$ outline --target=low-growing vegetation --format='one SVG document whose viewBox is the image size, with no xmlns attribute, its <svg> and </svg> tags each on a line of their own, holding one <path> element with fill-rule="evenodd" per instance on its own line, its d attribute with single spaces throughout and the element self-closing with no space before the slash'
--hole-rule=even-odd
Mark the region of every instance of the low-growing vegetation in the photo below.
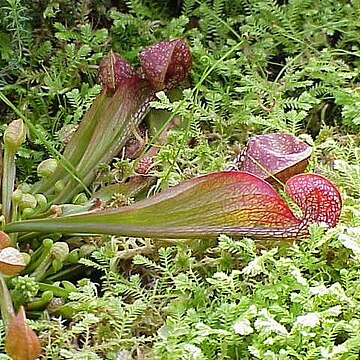
<svg viewBox="0 0 360 360">
<path fill-rule="evenodd" d="M 0 359 L 174 359 L 245 359 L 354 360 L 360 358 L 360 149 L 358 133 L 360 129 L 359 60 L 360 2 L 340 0 L 272 0 L 94 1 L 33 1 L 7 0 L 0 3 L 0 66 L 1 204 L 0 259 Z"/>
</svg>

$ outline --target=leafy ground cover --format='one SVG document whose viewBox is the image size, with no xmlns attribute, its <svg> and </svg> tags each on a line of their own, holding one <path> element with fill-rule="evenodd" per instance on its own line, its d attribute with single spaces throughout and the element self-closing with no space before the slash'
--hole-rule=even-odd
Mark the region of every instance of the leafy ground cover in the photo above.
<svg viewBox="0 0 360 360">
<path fill-rule="evenodd" d="M 360 226 L 359 222 L 360 150 L 358 133 L 360 124 L 359 91 L 359 2 L 333 0 L 255 1 L 165 1 L 145 0 L 80 2 L 59 1 L 43 2 L 8 0 L 0 3 L 0 49 L 1 133 L 3 137 L 8 124 L 20 117 L 25 121 L 26 139 L 16 151 L 16 187 L 22 194 L 16 219 L 40 217 L 54 199 L 63 199 L 70 194 L 63 187 L 74 188 L 76 173 L 69 167 L 70 177 L 65 171 L 64 182 L 40 180 L 52 165 L 41 162 L 54 157 L 66 167 L 62 154 L 76 127 L 103 90 L 98 78 L 100 64 L 111 49 L 137 68 L 144 66 L 137 56 L 144 48 L 168 39 L 186 39 L 192 58 L 191 72 L 176 90 L 156 87 L 149 112 L 142 127 L 129 131 L 130 141 L 110 162 L 96 164 L 94 179 L 64 202 L 73 202 L 60 210 L 66 213 L 87 209 L 89 199 L 96 193 L 110 208 L 125 205 L 196 176 L 231 168 L 248 139 L 254 135 L 272 132 L 293 134 L 313 148 L 307 171 L 324 175 L 338 186 L 343 200 L 343 208 L 339 224 L 328 231 L 323 224 L 311 224 L 307 238 L 292 242 L 254 241 L 251 236 L 237 239 L 221 234 L 217 239 L 159 240 L 118 236 L 62 236 L 58 233 L 11 235 L 11 241 L 30 256 L 30 263 L 19 275 L 4 277 L 16 311 L 24 305 L 31 328 L 40 336 L 43 359 L 358 359 L 360 355 Z M 145 172 L 148 180 L 131 193 L 126 180 Z M 5 322 L 0 322 L 0 358 L 5 359 Z M 11 209 L 3 202 L 3 216 Z M 153 158 L 149 163 L 145 155 L 150 153 Z"/>
</svg>

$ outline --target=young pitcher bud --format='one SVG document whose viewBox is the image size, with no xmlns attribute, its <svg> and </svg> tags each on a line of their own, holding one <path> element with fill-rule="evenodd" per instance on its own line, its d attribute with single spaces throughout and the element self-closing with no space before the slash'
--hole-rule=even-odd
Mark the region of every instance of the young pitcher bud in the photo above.
<svg viewBox="0 0 360 360">
<path fill-rule="evenodd" d="M 37 201 L 35 197 L 31 194 L 23 194 L 19 206 L 20 210 L 25 210 L 23 209 L 29 208 L 34 209 L 37 205 Z"/>
<path fill-rule="evenodd" d="M 2 231 L 0 231 L 0 249 L 3 249 L 7 247 L 11 246 L 11 240 L 9 236 L 5 233 Z"/>
<path fill-rule="evenodd" d="M 41 300 L 44 305 L 46 305 L 53 299 L 54 295 L 52 291 L 46 290 L 48 291 L 44 291 L 41 297 Z"/>
<path fill-rule="evenodd" d="M 43 161 L 39 164 L 37 168 L 37 172 L 40 177 L 47 178 L 51 176 L 55 173 L 57 166 L 57 160 L 51 158 Z"/>
<path fill-rule="evenodd" d="M 43 310 L 49 303 L 53 298 L 53 292 L 49 290 L 45 291 L 44 291 L 40 299 L 36 299 L 32 301 L 33 302 L 27 304 L 27 309 L 30 310 Z"/>
<path fill-rule="evenodd" d="M 32 189 L 31 185 L 27 183 L 21 183 L 20 185 L 19 183 L 18 189 L 22 191 L 22 193 L 30 193 Z"/>
<path fill-rule="evenodd" d="M 35 209 L 31 208 L 24 208 L 26 209 L 22 210 L 21 216 L 23 220 L 33 216 L 35 213 Z"/>
<path fill-rule="evenodd" d="M 55 194 L 59 194 L 64 190 L 65 186 L 63 181 L 60 180 L 55 183 L 54 188 Z"/>
<path fill-rule="evenodd" d="M 85 193 L 79 193 L 81 194 L 77 194 L 73 199 L 72 203 L 78 205 L 83 205 L 87 203 L 88 201 L 88 199 Z"/>
<path fill-rule="evenodd" d="M 25 312 L 23 307 L 21 306 L 17 315 L 11 321 L 7 330 L 6 340 L 5 344 L 5 348 L 7 353 L 12 359 L 17 360 L 34 360 L 40 355 L 41 351 L 41 347 L 40 342 L 35 332 L 27 325 L 26 320 Z"/>
<path fill-rule="evenodd" d="M 18 250 L 12 247 L 6 247 L 0 251 L 0 272 L 1 272 L 6 275 L 15 275 L 21 272 L 26 266 L 26 264 L 22 255 Z"/>
<path fill-rule="evenodd" d="M 64 261 L 69 253 L 69 247 L 67 243 L 63 242 L 58 242 L 54 243 L 51 249 L 51 255 L 56 259 L 62 262 L 63 261 Z"/>
<path fill-rule="evenodd" d="M 60 270 L 61 270 L 63 266 L 63 262 L 58 259 L 54 259 L 51 264 L 52 269 L 54 273 L 56 273 Z"/>
<path fill-rule="evenodd" d="M 23 259 L 26 266 L 30 263 L 31 259 L 31 255 L 27 253 L 23 252 L 20 253 Z"/>
<path fill-rule="evenodd" d="M 79 249 L 75 249 L 73 250 L 67 255 L 66 260 L 68 263 L 75 264 L 78 262 L 79 258 Z"/>
<path fill-rule="evenodd" d="M 37 206 L 40 211 L 42 211 L 46 210 L 47 206 L 47 197 L 46 199 L 45 195 L 39 193 L 34 195 L 37 202 Z"/>
<path fill-rule="evenodd" d="M 94 245 L 90 244 L 85 244 L 81 246 L 79 250 L 79 258 L 87 257 L 89 256 L 95 251 L 96 247 Z"/>
<path fill-rule="evenodd" d="M 14 205 L 18 205 L 21 201 L 22 199 L 23 193 L 20 188 L 19 188 L 15 190 L 12 195 L 12 202 Z"/>
<path fill-rule="evenodd" d="M 4 133 L 4 142 L 5 148 L 12 152 L 16 152 L 24 141 L 25 139 L 26 133 L 25 126 L 22 120 L 18 119 L 11 122 L 7 127 Z"/>
<path fill-rule="evenodd" d="M 47 250 L 51 249 L 51 248 L 53 245 L 53 240 L 49 238 L 45 238 L 43 241 L 43 246 L 45 251 L 45 249 Z"/>
</svg>

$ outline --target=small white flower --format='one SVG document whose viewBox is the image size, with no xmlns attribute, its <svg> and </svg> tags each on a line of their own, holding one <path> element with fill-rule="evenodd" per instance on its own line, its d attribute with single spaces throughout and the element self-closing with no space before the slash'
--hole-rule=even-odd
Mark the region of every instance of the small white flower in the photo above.
<svg viewBox="0 0 360 360">
<path fill-rule="evenodd" d="M 270 346 L 274 344 L 275 340 L 274 342 L 274 338 L 270 337 L 268 337 L 268 338 L 264 340 L 263 344 L 268 345 Z"/>
<path fill-rule="evenodd" d="M 340 305 L 336 305 L 336 306 L 331 307 L 324 311 L 323 314 L 324 312 L 327 316 L 331 316 L 338 317 L 341 313 L 342 311 L 342 307 Z"/>
<path fill-rule="evenodd" d="M 249 353 L 254 357 L 257 358 L 261 358 L 261 353 L 259 349 L 258 349 L 254 346 L 249 346 L 248 349 Z"/>
<path fill-rule="evenodd" d="M 184 350 L 188 351 L 192 357 L 192 359 L 196 359 L 200 357 L 202 353 L 201 349 L 192 344 L 184 344 L 183 349 L 184 347 Z"/>
<path fill-rule="evenodd" d="M 314 332 L 300 331 L 300 333 L 303 337 L 307 337 L 314 338 L 316 335 L 316 333 Z"/>
<path fill-rule="evenodd" d="M 318 313 L 314 312 L 304 315 L 298 316 L 296 320 L 295 324 L 299 324 L 312 328 L 318 325 L 320 321 L 320 317 Z"/>
<path fill-rule="evenodd" d="M 335 169 L 344 172 L 350 172 L 348 171 L 352 168 L 351 167 L 348 163 L 343 160 L 334 160 L 333 164 L 334 168 Z"/>
<path fill-rule="evenodd" d="M 259 313 L 259 314 L 261 318 L 255 320 L 254 327 L 263 331 L 266 333 L 270 333 L 273 332 L 282 335 L 287 336 L 288 334 L 286 328 L 274 319 L 267 309 L 262 309 Z"/>
<path fill-rule="evenodd" d="M 258 310 L 256 306 L 257 305 L 251 304 L 253 305 L 250 305 L 247 311 L 247 313 L 253 317 L 255 317 L 257 314 Z"/>
<path fill-rule="evenodd" d="M 243 335 L 247 335 L 253 333 L 254 329 L 253 329 L 249 320 L 247 319 L 243 319 L 234 323 L 232 327 L 234 331 L 238 334 Z"/>
<path fill-rule="evenodd" d="M 343 234 L 339 234 L 338 238 L 342 243 L 343 246 L 351 250 L 352 250 L 355 255 L 360 255 L 360 239 L 359 235 L 354 232 L 355 233 L 352 234 L 356 236 L 350 236 L 346 234 L 342 233 Z"/>
<path fill-rule="evenodd" d="M 301 285 L 305 286 L 307 285 L 307 281 L 302 275 L 299 269 L 295 267 L 294 267 L 291 273 L 295 278 L 297 282 Z"/>
<path fill-rule="evenodd" d="M 322 285 L 311 287 L 310 288 L 310 294 L 314 295 L 318 295 L 321 296 L 325 295 L 329 293 L 329 291 L 322 283 Z"/>
<path fill-rule="evenodd" d="M 121 350 L 117 353 L 116 358 L 116 360 L 131 360 L 132 358 L 132 357 L 129 351 L 125 350 Z"/>
<path fill-rule="evenodd" d="M 329 293 L 332 294 L 337 295 L 339 298 L 339 300 L 346 302 L 350 305 L 353 306 L 355 306 L 353 300 L 346 295 L 345 291 L 341 285 L 342 284 L 336 283 L 335 283 L 331 285 L 329 289 Z"/>
<path fill-rule="evenodd" d="M 249 276 L 254 276 L 262 272 L 263 268 L 261 265 L 261 260 L 263 260 L 259 257 L 256 257 L 256 258 L 248 263 L 248 265 L 243 268 L 242 273 Z"/>
<path fill-rule="evenodd" d="M 332 359 L 337 355 L 346 353 L 348 350 L 346 343 L 342 343 L 344 344 L 337 345 L 332 348 L 331 351 L 327 348 L 323 347 L 320 347 L 320 351 L 322 358 L 322 360 L 325 359 Z"/>
</svg>

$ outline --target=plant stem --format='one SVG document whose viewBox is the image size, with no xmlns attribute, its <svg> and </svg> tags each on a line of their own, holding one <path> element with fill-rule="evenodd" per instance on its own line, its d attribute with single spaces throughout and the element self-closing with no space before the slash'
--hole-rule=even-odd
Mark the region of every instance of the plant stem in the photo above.
<svg viewBox="0 0 360 360">
<path fill-rule="evenodd" d="M 3 168 L 3 177 L 2 200 L 2 212 L 5 217 L 6 222 L 11 222 L 11 199 L 12 193 L 14 189 L 15 177 L 16 170 L 15 165 L 15 156 L 14 152 L 10 150 L 5 147 L 4 151 Z"/>
<path fill-rule="evenodd" d="M 36 281 L 41 281 L 43 278 L 46 272 L 51 265 L 52 261 L 52 257 L 50 253 L 48 253 L 45 258 L 39 265 L 31 275 L 31 276 L 35 278 Z"/>
<path fill-rule="evenodd" d="M 61 280 L 75 278 L 80 275 L 84 275 L 84 271 L 86 271 L 86 269 L 83 264 L 78 264 L 67 268 L 47 277 L 46 278 L 47 281 L 55 282 Z"/>
<path fill-rule="evenodd" d="M 66 298 L 68 296 L 69 292 L 65 289 L 58 286 L 53 285 L 44 283 L 38 283 L 40 291 L 51 291 L 54 295 L 54 296 Z"/>
<path fill-rule="evenodd" d="M 36 259 L 35 261 L 30 263 L 26 270 L 29 274 L 37 270 L 38 272 L 41 265 L 50 255 L 51 248 L 53 243 L 50 239 L 50 241 L 45 240 L 42 246 L 36 250 L 36 251 L 31 258 Z M 40 255 L 37 259 L 36 257 L 40 252 Z"/>
<path fill-rule="evenodd" d="M 6 328 L 15 315 L 15 313 L 10 295 L 9 291 L 5 282 L 4 278 L 2 274 L 0 274 L 0 304 L 1 314 L 5 327 Z"/>
<path fill-rule="evenodd" d="M 3 169 L 3 153 L 1 143 L 0 144 L 0 197 L 2 197 L 2 185 Z"/>
</svg>

